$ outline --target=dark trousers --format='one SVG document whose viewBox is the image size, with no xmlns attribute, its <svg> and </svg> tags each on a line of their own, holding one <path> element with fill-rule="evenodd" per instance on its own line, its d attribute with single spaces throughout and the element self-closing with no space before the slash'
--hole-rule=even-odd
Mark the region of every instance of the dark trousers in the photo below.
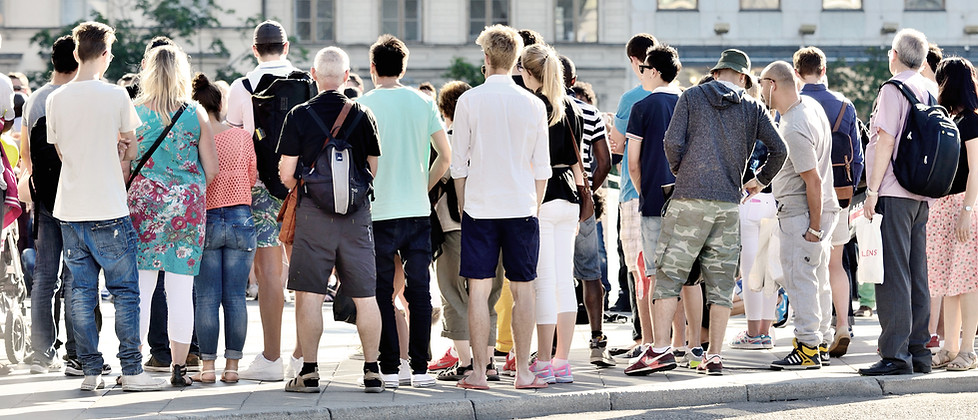
<svg viewBox="0 0 978 420">
<path fill-rule="evenodd" d="M 928 218 L 928 203 L 916 200 L 891 197 L 880 197 L 875 211 L 883 215 L 881 227 L 884 265 L 884 282 L 876 285 L 877 309 L 882 330 L 878 342 L 879 351 L 883 359 L 909 364 L 913 362 L 931 364 L 931 352 L 924 347 L 929 340 L 928 324 L 930 311 L 930 298 L 928 286 L 926 252 L 926 225 Z"/>
<path fill-rule="evenodd" d="M 167 328 L 167 321 L 168 315 L 167 310 L 166 297 L 163 279 L 165 272 L 159 271 L 156 288 L 154 291 L 150 309 L 151 310 L 149 330 L 148 332 L 147 341 L 150 347 L 150 353 L 157 360 L 168 365 L 172 364 Z M 200 353 L 195 329 L 191 342 L 190 349 L 190 354 L 200 355 Z"/>
<path fill-rule="evenodd" d="M 382 329 L 379 360 L 381 371 L 386 374 L 398 373 L 400 361 L 400 351 L 393 298 L 394 290 L 395 255 L 399 255 L 403 266 L 406 282 L 403 294 L 407 302 L 410 315 L 409 324 L 409 354 L 412 373 L 423 373 L 427 371 L 428 348 L 430 339 L 432 306 L 429 286 L 430 280 L 429 267 L 431 262 L 430 219 L 426 217 L 416 217 L 377 221 L 373 222 L 375 244 L 377 277 L 376 296 L 382 320 Z"/>
</svg>

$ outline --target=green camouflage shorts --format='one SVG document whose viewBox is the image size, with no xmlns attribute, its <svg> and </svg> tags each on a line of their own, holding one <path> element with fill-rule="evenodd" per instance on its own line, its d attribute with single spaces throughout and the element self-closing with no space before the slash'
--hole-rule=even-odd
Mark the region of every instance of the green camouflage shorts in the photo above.
<svg viewBox="0 0 978 420">
<path fill-rule="evenodd" d="M 653 299 L 665 299 L 678 297 L 684 284 L 694 284 L 701 280 L 706 284 L 706 303 L 732 308 L 732 298 L 739 262 L 741 247 L 738 204 L 717 201 L 694 199 L 678 199 L 669 201 L 664 215 L 655 258 L 656 282 Z M 689 279 L 694 264 L 699 264 L 701 279 Z"/>
</svg>

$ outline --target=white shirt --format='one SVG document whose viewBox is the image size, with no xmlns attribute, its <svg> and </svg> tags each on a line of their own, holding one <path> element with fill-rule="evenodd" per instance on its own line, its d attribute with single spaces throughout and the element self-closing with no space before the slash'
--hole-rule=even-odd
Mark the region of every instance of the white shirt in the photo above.
<svg viewBox="0 0 978 420">
<path fill-rule="evenodd" d="M 230 85 L 228 101 L 228 112 L 225 120 L 231 125 L 245 130 L 254 134 L 255 127 L 251 95 L 245 87 L 240 77 Z M 287 59 L 262 62 L 253 70 L 245 75 L 254 89 L 263 75 L 268 74 L 283 77 L 297 70 Z"/>
<path fill-rule="evenodd" d="M 537 212 L 536 180 L 548 180 L 552 175 L 549 151 L 549 135 L 546 109 L 542 100 L 515 84 L 510 76 L 491 75 L 484 84 L 465 92 L 458 100 L 453 122 L 451 174 L 453 178 L 466 178 L 464 197 L 464 212 L 474 219 L 497 219 L 535 216 Z"/>
<path fill-rule="evenodd" d="M 13 101 L 13 88 L 11 80 L 4 74 L 0 74 L 0 120 L 6 120 L 9 121 L 14 119 L 15 117 Z M 4 122 L 0 121 L 0 128 Z"/>
<path fill-rule="evenodd" d="M 96 80 L 77 82 L 72 82 L 51 93 L 47 100 L 47 141 L 57 146 L 62 158 L 62 166 L 53 215 L 60 220 L 74 222 L 110 220 L 128 216 L 127 194 L 117 148 L 119 133 L 134 131 L 141 123 L 126 89 Z"/>
</svg>

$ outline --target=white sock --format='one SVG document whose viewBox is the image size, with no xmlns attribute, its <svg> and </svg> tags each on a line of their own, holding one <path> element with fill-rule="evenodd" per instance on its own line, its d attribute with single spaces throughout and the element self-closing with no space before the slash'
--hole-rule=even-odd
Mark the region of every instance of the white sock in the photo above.
<svg viewBox="0 0 978 420">
<path fill-rule="evenodd" d="M 671 346 L 668 346 L 659 348 L 653 347 L 652 349 L 654 353 L 660 354 L 668 352 L 671 348 Z"/>
</svg>

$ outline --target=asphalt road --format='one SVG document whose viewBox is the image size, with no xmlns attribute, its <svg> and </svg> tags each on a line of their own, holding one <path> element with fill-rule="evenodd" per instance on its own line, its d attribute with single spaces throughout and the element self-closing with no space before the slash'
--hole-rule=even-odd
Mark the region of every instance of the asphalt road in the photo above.
<svg viewBox="0 0 978 420">
<path fill-rule="evenodd" d="M 593 412 L 533 418 L 539 420 L 579 420 L 583 418 L 595 420 L 614 419 L 707 419 L 733 418 L 740 419 L 867 419 L 871 420 L 920 419 L 967 419 L 972 420 L 978 418 L 978 393 L 896 395 L 874 399 L 864 398 L 834 398 L 762 403 L 737 403 L 663 409 Z"/>
</svg>

